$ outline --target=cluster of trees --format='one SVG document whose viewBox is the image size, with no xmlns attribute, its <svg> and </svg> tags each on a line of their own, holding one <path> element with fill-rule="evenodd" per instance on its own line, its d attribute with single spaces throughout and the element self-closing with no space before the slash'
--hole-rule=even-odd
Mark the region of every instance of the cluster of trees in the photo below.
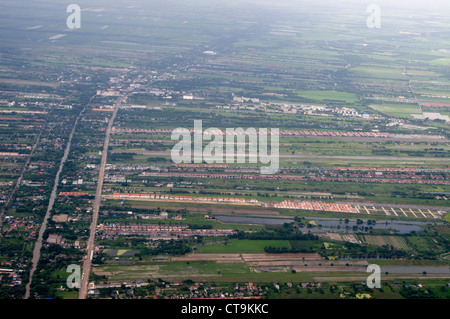
<svg viewBox="0 0 450 319">
<path fill-rule="evenodd" d="M 166 241 L 161 242 L 158 246 L 154 248 L 150 248 L 146 247 L 140 250 L 140 256 L 165 254 L 172 255 L 183 255 L 192 252 L 192 247 L 190 246 L 188 241 L 182 240 L 174 241 L 176 240 Z"/>
<path fill-rule="evenodd" d="M 211 229 L 213 228 L 212 225 L 208 224 L 200 225 L 202 224 L 190 224 L 189 227 L 191 229 Z"/>
<path fill-rule="evenodd" d="M 30 297 L 34 299 L 35 293 L 38 298 L 44 297 L 49 298 L 57 298 L 55 288 L 65 284 L 69 273 L 60 272 L 62 269 L 66 269 L 69 264 L 78 264 L 84 252 L 74 248 L 65 249 L 58 245 L 51 245 L 46 248 L 44 246 L 41 251 L 41 256 L 36 271 L 33 276 L 31 287 L 31 292 Z"/>
<path fill-rule="evenodd" d="M 266 253 L 282 254 L 283 253 L 304 253 L 313 252 L 313 248 L 307 249 L 290 248 L 284 247 L 278 247 L 268 246 L 263 248 Z"/>
<path fill-rule="evenodd" d="M 349 258 L 360 259 L 358 258 L 371 259 L 382 258 L 391 259 L 408 258 L 411 253 L 403 250 L 396 249 L 391 246 L 384 246 L 380 247 L 368 246 L 356 244 L 345 242 L 342 247 L 334 249 L 326 250 L 324 249 L 320 250 L 320 254 L 325 257 L 330 256 L 336 256 L 336 255 L 340 258 Z"/>
<path fill-rule="evenodd" d="M 318 240 L 319 237 L 310 233 L 302 233 L 296 229 L 283 227 L 283 228 L 276 230 L 271 231 L 265 230 L 257 232 L 252 233 L 248 233 L 240 231 L 233 235 L 230 235 L 230 238 L 244 239 L 255 240 Z"/>
</svg>

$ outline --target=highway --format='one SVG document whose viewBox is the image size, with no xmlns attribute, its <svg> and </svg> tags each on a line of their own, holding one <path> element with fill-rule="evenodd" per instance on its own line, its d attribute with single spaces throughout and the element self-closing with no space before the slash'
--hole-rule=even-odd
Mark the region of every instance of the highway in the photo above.
<svg viewBox="0 0 450 319">
<path fill-rule="evenodd" d="M 89 277 L 95 246 L 94 243 L 96 231 L 99 209 L 100 208 L 102 191 L 105 169 L 107 161 L 107 157 L 111 132 L 113 124 L 119 108 L 126 97 L 126 96 L 120 98 L 116 104 L 112 115 L 109 121 L 106 133 L 99 172 L 95 197 L 92 213 L 93 213 L 90 229 L 90 234 L 87 246 L 87 253 L 84 260 L 79 295 L 78 299 L 86 299 L 88 289 Z"/>
</svg>

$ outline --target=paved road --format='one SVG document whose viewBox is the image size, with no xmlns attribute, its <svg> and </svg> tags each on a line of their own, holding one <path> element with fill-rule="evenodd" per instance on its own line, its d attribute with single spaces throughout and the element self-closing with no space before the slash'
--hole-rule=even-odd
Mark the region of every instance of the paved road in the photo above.
<svg viewBox="0 0 450 319">
<path fill-rule="evenodd" d="M 374 160 L 397 161 L 421 161 L 426 162 L 430 161 L 432 162 L 436 161 L 441 162 L 445 162 L 450 161 L 450 158 L 442 158 L 420 157 L 409 157 L 387 156 L 349 156 L 341 155 L 343 156 L 335 155 L 327 155 L 305 154 L 293 154 L 295 155 L 287 154 L 280 154 L 280 157 L 285 158 L 322 158 L 333 159 L 356 160 Z"/>
<path fill-rule="evenodd" d="M 425 205 L 405 204 L 383 203 L 364 202 L 350 201 L 342 201 L 337 203 L 343 203 L 353 205 L 365 206 L 370 207 L 372 206 L 377 207 L 385 207 L 402 208 L 421 209 L 428 210 L 426 209 L 435 210 L 450 211 L 450 207 L 446 206 L 437 206 Z"/>
<path fill-rule="evenodd" d="M 443 158 L 421 157 L 409 157 L 387 156 L 356 156 L 334 155 L 327 155 L 305 154 L 284 154 L 283 153 L 279 154 L 279 158 L 314 158 L 333 159 L 356 160 L 375 160 L 398 161 L 416 161 L 429 162 L 427 161 L 436 162 L 450 162 L 450 158 Z M 164 156 L 170 156 L 172 151 L 157 151 L 135 150 L 115 150 L 111 153 L 132 153 L 145 155 Z"/>
<path fill-rule="evenodd" d="M 26 290 L 24 298 L 28 299 L 30 295 L 30 286 L 32 281 L 32 277 L 36 269 L 38 262 L 40 258 L 41 246 L 42 248 L 43 235 L 46 229 L 47 225 L 47 221 L 49 217 L 55 201 L 57 194 L 56 194 L 59 184 L 59 180 L 60 174 L 69 154 L 71 146 L 71 142 L 76 129 L 77 124 L 79 119 L 84 111 L 84 108 L 78 117 L 75 122 L 71 132 L 65 149 L 64 154 L 61 160 L 59 168 L 55 177 L 54 184 L 50 197 L 46 213 L 41 225 L 37 240 L 34 247 L 32 261 L 32 267 L 30 272 L 29 281 L 26 286 Z"/>
<path fill-rule="evenodd" d="M 101 200 L 102 190 L 105 170 L 109 145 L 111 131 L 115 118 L 123 100 L 126 98 L 122 96 L 116 104 L 112 115 L 107 127 L 102 156 L 98 179 L 97 186 L 93 208 L 93 214 L 92 221 L 90 227 L 90 236 L 88 242 L 87 249 L 87 253 L 83 265 L 83 272 L 80 285 L 79 299 L 86 299 L 88 288 L 89 277 L 94 250 L 95 246 L 94 243 L 97 224 L 98 216 Z"/>
</svg>

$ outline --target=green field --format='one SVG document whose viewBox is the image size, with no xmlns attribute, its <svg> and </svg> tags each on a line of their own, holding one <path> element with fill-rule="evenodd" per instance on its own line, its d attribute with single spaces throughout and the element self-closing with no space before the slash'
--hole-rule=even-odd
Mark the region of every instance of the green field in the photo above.
<svg viewBox="0 0 450 319">
<path fill-rule="evenodd" d="M 408 237 L 407 240 L 409 243 L 419 251 L 427 251 L 431 248 L 431 244 L 429 240 L 427 238 L 415 236 L 411 236 L 413 237 Z"/>
<path fill-rule="evenodd" d="M 318 240 L 292 240 L 288 242 L 290 243 L 290 244 L 293 249 L 303 250 L 312 251 L 316 249 L 318 249 L 322 247 L 322 242 Z"/>
<path fill-rule="evenodd" d="M 420 110 L 418 106 L 419 105 L 409 104 L 402 104 L 398 103 L 400 104 L 392 104 L 374 105 L 370 105 L 370 107 L 379 112 L 404 118 L 412 118 L 411 114 L 421 114 Z"/>
<path fill-rule="evenodd" d="M 108 249 L 104 250 L 104 253 L 109 256 L 134 256 L 134 255 L 139 253 L 139 251 L 137 250 L 119 249 Z"/>
<path fill-rule="evenodd" d="M 366 67 L 357 67 L 351 69 L 350 73 L 356 77 L 360 77 L 374 79 L 403 79 L 407 78 L 402 74 L 404 69 L 400 68 L 392 69 L 381 68 L 378 66 L 373 66 L 372 68 Z"/>
<path fill-rule="evenodd" d="M 280 248 L 284 247 L 288 249 L 291 247 L 288 241 L 278 240 L 240 240 L 234 239 L 228 242 L 230 243 L 220 245 L 202 246 L 198 247 L 197 252 L 200 253 L 264 253 L 264 247 L 270 246 Z"/>
<path fill-rule="evenodd" d="M 334 100 L 342 101 L 350 103 L 354 103 L 354 102 L 358 101 L 358 97 L 354 94 L 345 92 L 333 91 L 320 91 L 312 90 L 310 91 L 298 91 L 296 92 L 298 96 L 309 99 L 317 101 Z"/>
<path fill-rule="evenodd" d="M 430 64 L 440 66 L 449 66 L 450 64 L 450 59 L 448 58 L 438 58 L 440 59 L 436 59 L 429 62 Z"/>
<path fill-rule="evenodd" d="M 407 244 L 403 237 L 395 236 L 381 236 L 363 235 L 364 240 L 367 244 L 371 245 L 380 246 L 385 246 L 385 245 L 394 247 L 395 249 L 406 250 L 410 250 L 410 248 Z"/>
<path fill-rule="evenodd" d="M 164 278 L 167 280 L 183 280 L 191 278 L 207 281 L 208 279 L 217 280 L 225 276 L 241 276 L 250 274 L 250 270 L 246 264 L 242 263 L 218 263 L 214 261 L 194 261 L 188 262 L 174 261 L 169 263 L 159 263 L 147 262 L 139 264 L 127 265 L 103 265 L 95 268 L 94 273 L 101 275 L 107 275 L 109 280 L 137 280 L 144 281 L 148 279 Z"/>
<path fill-rule="evenodd" d="M 448 213 L 444 216 L 443 220 L 444 218 L 444 221 L 450 222 L 450 213 Z"/>
</svg>

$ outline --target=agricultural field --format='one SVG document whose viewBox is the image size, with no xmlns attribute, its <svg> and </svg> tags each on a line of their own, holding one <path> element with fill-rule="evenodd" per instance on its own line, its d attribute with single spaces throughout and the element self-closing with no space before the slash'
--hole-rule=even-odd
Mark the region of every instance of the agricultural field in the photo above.
<svg viewBox="0 0 450 319">
<path fill-rule="evenodd" d="M 362 236 L 364 242 L 370 245 L 383 246 L 391 246 L 397 249 L 404 250 L 410 250 L 410 249 L 406 242 L 404 238 L 400 237 L 392 236 L 374 236 L 368 235 L 366 236 Z"/>
</svg>

